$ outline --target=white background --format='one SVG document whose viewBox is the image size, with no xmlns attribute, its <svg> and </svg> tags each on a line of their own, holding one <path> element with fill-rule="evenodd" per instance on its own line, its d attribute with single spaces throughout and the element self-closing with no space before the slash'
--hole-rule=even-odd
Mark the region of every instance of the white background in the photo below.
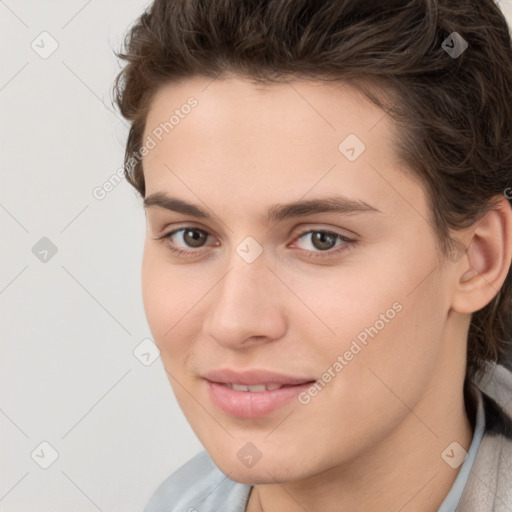
<svg viewBox="0 0 512 512">
<path fill-rule="evenodd" d="M 92 190 L 103 185 L 122 165 L 128 125 L 112 107 L 111 86 L 120 68 L 113 51 L 119 50 L 126 30 L 150 2 L 138 0 L 0 1 L 0 27 L 2 54 L 0 73 L 1 143 L 0 222 L 0 333 L 1 339 L 0 376 L 1 401 L 0 512 L 140 512 L 159 483 L 202 448 L 178 407 L 159 358 L 147 367 L 132 353 L 143 340 L 151 337 L 141 300 L 140 271 L 145 225 L 140 198 L 124 180 L 99 201 Z M 36 258 L 33 247 L 45 236 L 57 247 L 57 253 L 43 262 L 45 247 Z M 56 52 L 44 59 L 30 46 L 34 40 L 39 52 L 51 50 L 52 38 L 59 44 Z M 512 0 L 501 0 L 501 5 L 510 22 L 512 18 Z M 53 450 L 41 442 L 49 443 L 59 456 L 46 470 L 40 466 L 50 464 Z"/>
<path fill-rule="evenodd" d="M 5 512 L 140 512 L 159 483 L 202 448 L 179 409 L 159 358 L 146 368 L 133 354 L 134 348 L 151 335 L 144 313 L 140 285 L 140 270 L 145 228 L 144 214 L 138 194 L 124 181 L 99 201 L 92 193 L 122 167 L 127 124 L 111 105 L 111 86 L 120 66 L 112 50 L 119 50 L 125 31 L 148 3 L 138 0 L 9 1 L 0 3 L 0 32 L 2 40 L 2 65 L 0 69 L 1 146 L 0 225 L 2 254 L 0 268 L 0 396 L 0 511 Z M 42 469 L 30 455 L 45 440 L 58 452 L 58 459 L 47 469 Z M 48 237 L 59 251 L 44 264 L 32 252 L 32 248 L 42 237 Z M 49 49 L 49 42 L 36 37 L 46 30 L 60 45 L 50 57 L 43 60 L 31 47 L 32 41 Z M 39 463 L 52 454 L 44 446 L 33 455 Z"/>
</svg>

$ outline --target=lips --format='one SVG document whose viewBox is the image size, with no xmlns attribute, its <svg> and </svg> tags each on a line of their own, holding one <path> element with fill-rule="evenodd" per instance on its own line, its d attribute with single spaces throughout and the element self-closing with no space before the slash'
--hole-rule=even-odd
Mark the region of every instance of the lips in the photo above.
<svg viewBox="0 0 512 512">
<path fill-rule="evenodd" d="M 268 391 L 273 385 L 273 389 L 278 389 L 279 387 L 300 385 L 317 380 L 312 377 L 301 377 L 291 376 L 280 373 L 267 370 L 255 370 L 237 371 L 227 368 L 211 370 L 202 376 L 210 382 L 224 384 L 231 386 L 265 386 Z M 260 387 L 259 389 L 252 389 L 249 391 L 265 391 Z M 246 391 L 249 389 L 241 388 L 240 391 Z"/>
<path fill-rule="evenodd" d="M 268 370 L 255 370 L 237 371 L 227 368 L 208 371 L 203 375 L 208 395 L 215 405 L 227 415 L 241 418 L 252 419 L 268 415 L 287 404 L 291 403 L 300 393 L 305 391 L 316 379 L 308 377 L 302 377 L 292 376 Z"/>
<path fill-rule="evenodd" d="M 231 389 L 228 384 L 222 383 L 212 382 L 205 379 L 207 395 L 210 399 L 221 411 L 229 416 L 248 419 L 253 419 L 272 414 L 275 411 L 294 402 L 294 400 L 297 407 L 296 397 L 306 391 L 311 384 L 311 382 L 301 384 L 289 385 L 285 385 L 277 389 L 254 392 Z"/>
</svg>

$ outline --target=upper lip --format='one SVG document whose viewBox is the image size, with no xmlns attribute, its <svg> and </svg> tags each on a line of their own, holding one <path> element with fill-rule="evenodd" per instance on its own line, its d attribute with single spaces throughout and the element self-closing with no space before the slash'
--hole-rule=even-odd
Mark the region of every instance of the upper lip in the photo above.
<svg viewBox="0 0 512 512">
<path fill-rule="evenodd" d="M 202 376 L 211 382 L 249 385 L 266 384 L 273 383 L 281 385 L 295 385 L 310 382 L 316 380 L 311 378 L 306 378 L 294 377 L 266 370 L 255 370 L 237 371 L 227 368 L 209 371 Z"/>
</svg>

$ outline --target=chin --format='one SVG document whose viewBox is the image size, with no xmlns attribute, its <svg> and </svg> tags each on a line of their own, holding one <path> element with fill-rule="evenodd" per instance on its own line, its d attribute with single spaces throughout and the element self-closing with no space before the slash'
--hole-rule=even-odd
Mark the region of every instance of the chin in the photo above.
<svg viewBox="0 0 512 512">
<path fill-rule="evenodd" d="M 280 460 L 275 461 L 268 459 L 264 461 L 262 457 L 253 467 L 244 467 L 244 464 L 237 458 L 228 461 L 224 460 L 215 460 L 212 456 L 212 459 L 218 468 L 227 476 L 232 480 L 239 483 L 252 485 L 261 484 L 272 484 L 278 482 L 284 482 L 296 480 L 302 476 L 293 474 L 293 469 L 285 467 Z"/>
<path fill-rule="evenodd" d="M 263 474 L 251 472 L 251 469 L 247 472 L 240 472 L 236 471 L 229 474 L 229 479 L 241 484 L 252 485 L 269 484 L 276 483 L 276 480 L 280 481 L 279 479 L 273 478 L 267 473 Z"/>
</svg>

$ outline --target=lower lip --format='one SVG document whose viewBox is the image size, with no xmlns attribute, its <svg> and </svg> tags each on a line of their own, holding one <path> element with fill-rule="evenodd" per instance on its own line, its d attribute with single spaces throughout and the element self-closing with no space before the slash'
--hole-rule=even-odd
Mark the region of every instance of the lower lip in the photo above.
<svg viewBox="0 0 512 512">
<path fill-rule="evenodd" d="M 207 381 L 210 396 L 213 402 L 224 412 L 229 415 L 242 418 L 257 418 L 271 413 L 296 397 L 302 392 L 308 389 L 315 382 L 313 381 L 299 385 L 283 387 L 276 390 L 257 392 L 232 390 L 223 384 Z"/>
</svg>

